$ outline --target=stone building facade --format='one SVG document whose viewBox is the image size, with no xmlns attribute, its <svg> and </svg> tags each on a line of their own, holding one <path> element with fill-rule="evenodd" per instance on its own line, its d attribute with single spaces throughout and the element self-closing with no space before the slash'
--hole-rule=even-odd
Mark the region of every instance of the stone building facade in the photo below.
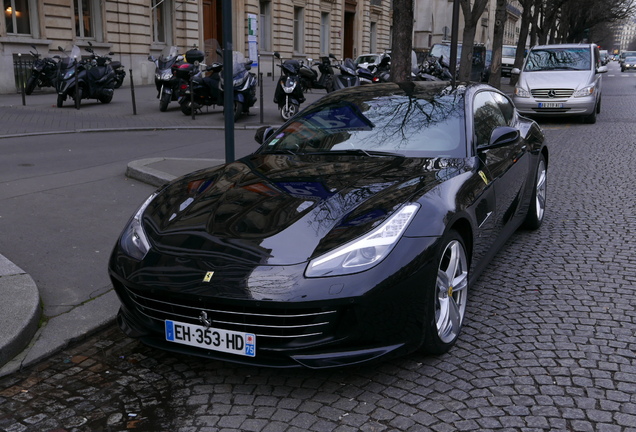
<svg viewBox="0 0 636 432">
<path fill-rule="evenodd" d="M 216 39 L 219 43 L 223 42 L 222 0 L 3 0 L 5 18 L 0 21 L 0 93 L 17 91 L 18 73 L 26 73 L 17 64 L 29 63 L 33 45 L 44 56 L 62 55 L 57 47 L 70 48 L 73 44 L 85 49 L 91 41 L 96 53 L 114 52 L 113 58 L 122 62 L 127 70 L 132 69 L 135 84 L 150 84 L 153 79 L 154 65 L 146 59 L 149 54 L 157 55 L 174 44 L 183 51 L 195 46 L 203 48 L 206 40 Z M 234 50 L 241 50 L 251 58 L 256 56 L 265 75 L 272 72 L 272 52 L 279 51 L 284 58 L 317 58 L 322 54 L 334 53 L 338 58 L 353 57 L 365 52 L 389 50 L 392 15 L 391 0 L 232 0 L 232 45 Z"/>
</svg>

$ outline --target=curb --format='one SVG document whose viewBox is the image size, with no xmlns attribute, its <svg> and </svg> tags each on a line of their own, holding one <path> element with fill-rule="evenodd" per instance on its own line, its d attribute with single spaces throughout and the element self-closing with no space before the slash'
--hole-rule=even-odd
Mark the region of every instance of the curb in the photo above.
<svg viewBox="0 0 636 432">
<path fill-rule="evenodd" d="M 37 331 L 42 312 L 39 292 L 34 280 L 25 272 L 0 254 L 0 295 L 5 300 L 0 303 L 0 327 L 2 331 L 0 335 L 0 366 L 4 365 L 22 351 L 29 343 Z M 10 298 L 12 301 L 5 301 Z"/>
</svg>

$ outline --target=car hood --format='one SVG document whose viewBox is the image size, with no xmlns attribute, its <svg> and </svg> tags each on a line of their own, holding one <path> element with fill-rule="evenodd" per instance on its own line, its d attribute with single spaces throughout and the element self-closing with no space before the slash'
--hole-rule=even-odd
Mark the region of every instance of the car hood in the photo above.
<svg viewBox="0 0 636 432">
<path fill-rule="evenodd" d="M 412 201 L 440 183 L 437 167 L 446 165 L 439 159 L 416 159 L 393 156 L 385 157 L 316 155 L 256 154 L 226 165 L 196 172 L 176 180 L 163 189 L 147 208 L 143 216 L 143 225 L 154 250 L 164 254 L 219 260 L 238 261 L 251 265 L 288 265 L 300 263 L 360 236 L 379 224 L 404 203 Z"/>
<path fill-rule="evenodd" d="M 591 71 L 572 71 L 557 70 L 553 71 L 547 71 L 521 72 L 519 85 L 528 89 L 553 88 L 571 88 L 576 90 L 587 86 L 593 83 Z"/>
</svg>

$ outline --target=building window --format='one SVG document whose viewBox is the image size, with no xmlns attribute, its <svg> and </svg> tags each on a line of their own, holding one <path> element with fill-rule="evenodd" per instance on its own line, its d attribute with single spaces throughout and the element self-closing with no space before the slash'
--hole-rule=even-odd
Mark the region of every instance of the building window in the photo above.
<svg viewBox="0 0 636 432">
<path fill-rule="evenodd" d="M 168 26 L 170 14 L 170 6 L 171 2 L 168 0 L 152 0 L 152 9 L 153 31 L 153 43 L 168 43 L 169 37 L 169 26 Z"/>
<path fill-rule="evenodd" d="M 267 0 L 268 1 L 260 1 L 260 21 L 259 25 L 260 29 L 259 34 L 259 38 L 260 50 L 270 52 L 272 51 L 272 45 L 271 41 L 272 37 L 272 29 L 271 22 L 272 18 L 271 9 L 271 1 Z"/>
<path fill-rule="evenodd" d="M 94 37 L 93 20 L 93 14 L 90 0 L 74 0 L 75 16 L 76 36 L 80 38 L 90 38 Z"/>
<path fill-rule="evenodd" d="M 326 55 L 330 52 L 330 14 L 322 11 L 321 15 L 320 36 L 320 53 Z"/>
<path fill-rule="evenodd" d="M 31 34 L 30 12 L 29 7 L 29 0 L 4 0 L 5 21 L 7 32 L 7 34 Z"/>
<path fill-rule="evenodd" d="M 371 22 L 370 25 L 370 52 L 374 53 L 377 52 L 377 23 L 375 22 Z"/>
<path fill-rule="evenodd" d="M 304 53 L 304 34 L 305 30 L 304 25 L 304 8 L 300 7 L 294 7 L 294 51 L 297 53 Z"/>
</svg>

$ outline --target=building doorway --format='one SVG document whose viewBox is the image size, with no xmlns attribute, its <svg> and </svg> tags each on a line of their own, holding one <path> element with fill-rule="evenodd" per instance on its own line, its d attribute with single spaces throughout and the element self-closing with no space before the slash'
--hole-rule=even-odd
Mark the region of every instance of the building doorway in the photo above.
<svg viewBox="0 0 636 432">
<path fill-rule="evenodd" d="M 216 39 L 222 47 L 223 40 L 222 36 L 223 32 L 222 19 L 222 0 L 202 0 L 203 12 L 203 16 L 204 40 L 212 39 Z"/>
</svg>

